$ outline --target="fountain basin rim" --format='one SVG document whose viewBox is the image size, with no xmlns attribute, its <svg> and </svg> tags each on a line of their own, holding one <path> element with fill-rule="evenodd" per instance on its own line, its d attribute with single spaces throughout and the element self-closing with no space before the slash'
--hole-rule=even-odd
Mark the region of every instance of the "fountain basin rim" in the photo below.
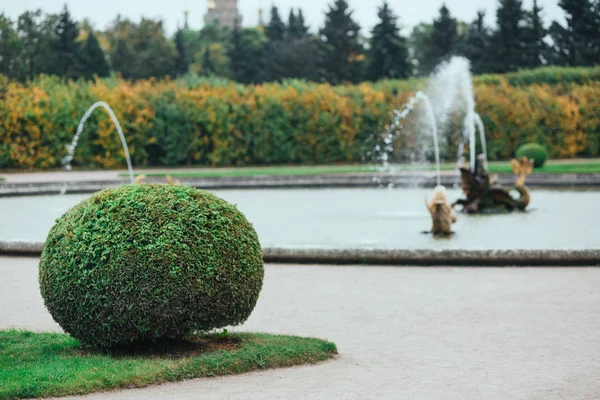
<svg viewBox="0 0 600 400">
<path fill-rule="evenodd" d="M 425 174 L 355 173 L 351 174 L 342 174 L 283 176 L 220 177 L 177 177 L 183 184 L 202 189 L 273 189 L 280 188 L 284 189 L 305 188 L 372 188 L 381 186 L 410 187 L 433 187 L 437 185 L 435 173 Z M 46 195 L 60 193 L 67 185 L 67 193 L 93 193 L 109 187 L 114 187 L 127 183 L 125 180 L 97 181 L 88 181 L 58 182 L 0 182 L 0 197 L 7 196 Z M 531 188 L 556 188 L 595 187 L 600 188 L 600 174 L 541 174 L 528 176 L 527 186 Z M 508 188 L 514 186 L 514 174 L 501 174 L 499 180 L 501 185 Z M 452 187 L 459 182 L 458 177 L 453 175 L 442 175 L 442 185 Z M 153 183 L 165 183 L 164 177 L 149 177 L 146 182 Z"/>
<path fill-rule="evenodd" d="M 263 248 L 263 255 L 265 263 L 286 264 L 316 264 L 369 266 L 374 265 L 399 266 L 441 266 L 500 267 L 518 267 L 541 266 L 549 267 L 582 266 L 600 266 L 600 249 L 577 250 L 422 250 L 384 249 L 323 249 Z M 44 247 L 44 242 L 22 241 L 0 241 L 0 255 L 15 256 L 40 256 Z"/>
</svg>

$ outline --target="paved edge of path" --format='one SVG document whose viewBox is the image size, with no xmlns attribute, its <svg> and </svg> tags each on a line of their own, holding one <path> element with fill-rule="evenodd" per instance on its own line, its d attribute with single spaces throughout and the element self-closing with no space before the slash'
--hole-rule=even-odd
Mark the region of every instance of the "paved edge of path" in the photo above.
<svg viewBox="0 0 600 400">
<path fill-rule="evenodd" d="M 563 266 L 600 266 L 600 250 L 446 250 L 442 251 L 424 250 L 355 249 L 302 249 L 280 248 L 263 248 L 263 255 L 265 263 L 298 264 L 370 265 L 409 266 L 469 266 L 488 267 Z M 0 255 L 40 256 L 44 246 L 44 242 L 0 241 Z"/>
<path fill-rule="evenodd" d="M 264 189 L 287 188 L 363 188 L 385 186 L 410 187 L 418 186 L 425 187 L 433 187 L 437 185 L 435 173 L 427 173 L 355 173 L 295 176 L 267 176 L 187 178 L 178 178 L 182 184 L 203 189 Z M 58 180 L 51 175 L 46 179 L 38 181 L 22 181 L 0 182 L 0 196 L 41 195 L 63 193 L 92 193 L 108 187 L 118 186 L 128 182 L 127 178 L 117 179 L 107 179 L 108 175 L 98 175 L 99 179 L 95 179 L 93 174 L 87 174 L 84 180 L 69 180 L 65 174 L 65 180 Z M 600 187 L 600 174 L 539 174 L 529 176 L 526 183 L 530 187 L 567 188 L 587 188 Z M 459 175 L 446 173 L 441 176 L 441 183 L 446 186 L 452 186 L 459 183 Z M 510 187 L 514 185 L 514 174 L 500 174 L 499 181 L 503 186 Z M 146 181 L 152 183 L 165 183 L 164 178 L 150 177 Z"/>
</svg>

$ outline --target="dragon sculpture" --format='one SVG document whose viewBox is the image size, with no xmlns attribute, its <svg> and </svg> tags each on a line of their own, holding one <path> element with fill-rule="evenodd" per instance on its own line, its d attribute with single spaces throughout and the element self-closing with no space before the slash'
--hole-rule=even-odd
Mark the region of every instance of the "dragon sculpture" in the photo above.
<svg viewBox="0 0 600 400">
<path fill-rule="evenodd" d="M 483 166 L 483 158 L 481 155 L 476 159 L 475 171 L 473 172 L 466 168 L 460 168 L 461 176 L 461 186 L 466 198 L 457 200 L 452 206 L 460 205 L 463 206 L 463 211 L 470 213 L 477 213 L 492 209 L 504 209 L 509 211 L 518 210 L 524 211 L 529 204 L 531 199 L 529 190 L 525 185 L 526 177 L 532 173 L 533 169 L 533 160 L 524 157 L 518 160 L 514 159 L 510 162 L 513 171 L 517 177 L 515 184 L 514 190 L 519 194 L 519 198 L 514 198 L 508 191 L 499 185 L 497 176 L 490 176 Z"/>
</svg>

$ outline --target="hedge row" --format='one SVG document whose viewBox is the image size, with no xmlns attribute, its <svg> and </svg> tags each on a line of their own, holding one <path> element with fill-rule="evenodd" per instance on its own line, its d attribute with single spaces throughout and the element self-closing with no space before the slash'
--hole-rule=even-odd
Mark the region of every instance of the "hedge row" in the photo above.
<svg viewBox="0 0 600 400">
<path fill-rule="evenodd" d="M 91 83 L 62 81 L 49 77 L 41 77 L 24 85 L 0 77 L 0 168 L 22 169 L 59 167 L 82 115 L 93 102 L 103 99 L 113 107 L 125 131 L 135 166 L 211 165 L 216 166 L 292 163 L 310 164 L 361 161 L 373 147 L 389 122 L 392 110 L 405 104 L 414 91 L 368 84 L 334 87 L 324 84 L 308 84 L 296 81 L 256 86 L 244 86 L 226 82 L 142 81 L 133 83 L 112 78 Z M 544 84 L 514 86 L 505 80 L 491 84 L 475 83 L 477 106 L 486 126 L 490 159 L 508 159 L 519 145 L 528 142 L 537 142 L 547 147 L 551 157 L 600 156 L 600 81 L 556 86 Z M 90 118 L 75 154 L 76 165 L 110 168 L 124 165 L 124 158 L 116 132 L 107 114 L 99 110 Z M 415 124 L 407 123 L 396 145 L 407 153 L 420 130 Z M 461 119 L 456 118 L 447 133 L 447 159 L 455 155 Z"/>
</svg>

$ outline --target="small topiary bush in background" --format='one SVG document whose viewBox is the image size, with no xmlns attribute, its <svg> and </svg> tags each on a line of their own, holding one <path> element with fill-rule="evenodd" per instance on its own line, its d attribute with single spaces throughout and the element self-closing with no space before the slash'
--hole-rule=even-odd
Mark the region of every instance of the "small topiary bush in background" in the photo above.
<svg viewBox="0 0 600 400">
<path fill-rule="evenodd" d="M 548 157 L 548 152 L 544 146 L 534 143 L 529 143 L 521 146 L 517 149 L 516 154 L 517 159 L 524 157 L 534 160 L 534 167 L 539 168 L 543 167 Z"/>
<path fill-rule="evenodd" d="M 71 209 L 59 219 L 49 233 L 39 266 L 39 283 L 46 306 L 54 318 L 67 333 L 87 344 L 103 348 L 139 341 L 167 338 L 181 338 L 194 331 L 204 331 L 242 323 L 249 317 L 258 299 L 264 275 L 262 253 L 257 234 L 245 217 L 236 207 L 207 192 L 181 186 L 143 184 L 123 186 L 98 192 Z"/>
</svg>

